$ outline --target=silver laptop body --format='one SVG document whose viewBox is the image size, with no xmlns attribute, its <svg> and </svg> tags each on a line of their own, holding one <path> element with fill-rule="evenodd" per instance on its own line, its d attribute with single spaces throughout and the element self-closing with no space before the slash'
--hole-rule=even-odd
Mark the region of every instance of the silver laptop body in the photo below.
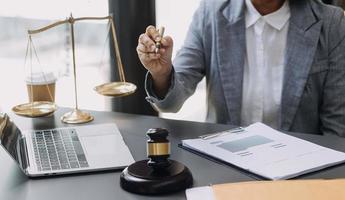
<svg viewBox="0 0 345 200">
<path fill-rule="evenodd" d="M 120 169 L 124 168 L 135 161 L 134 160 L 117 127 L 114 123 L 103 124 L 41 130 L 34 130 L 20 131 L 18 127 L 12 122 L 6 114 L 0 114 L 0 139 L 1 145 L 18 164 L 24 173 L 30 177 L 35 177 L 57 175 L 97 171 Z"/>
</svg>

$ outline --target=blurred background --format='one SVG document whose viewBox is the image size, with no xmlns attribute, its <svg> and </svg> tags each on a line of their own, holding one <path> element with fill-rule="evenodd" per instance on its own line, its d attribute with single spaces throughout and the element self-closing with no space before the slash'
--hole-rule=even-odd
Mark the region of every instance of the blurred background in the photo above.
<svg viewBox="0 0 345 200">
<path fill-rule="evenodd" d="M 92 21 L 77 23 L 75 27 L 77 75 L 79 104 L 81 109 L 108 111 L 118 111 L 137 114 L 156 115 L 166 118 L 196 121 L 204 121 L 206 114 L 206 108 L 205 79 L 200 83 L 194 95 L 188 99 L 181 110 L 177 113 L 156 113 L 145 100 L 144 83 L 145 70 L 141 65 L 136 55 L 137 37 L 145 31 L 145 27 L 151 24 L 166 27 L 166 34 L 174 37 L 174 56 L 181 47 L 193 14 L 201 0 L 145 0 L 141 1 L 133 0 L 76 0 L 72 1 L 62 0 L 57 1 L 35 0 L 24 1 L 20 0 L 0 0 L 0 75 L 0 106 L 2 110 L 8 111 L 15 105 L 28 102 L 28 97 L 26 89 L 25 78 L 30 72 L 30 68 L 44 72 L 53 72 L 58 78 L 56 89 L 56 103 L 61 107 L 73 107 L 74 105 L 71 52 L 70 29 L 69 25 L 62 25 L 43 33 L 32 35 L 33 43 L 37 51 L 38 59 L 34 56 L 25 60 L 26 50 L 28 40 L 27 29 L 36 29 L 56 21 L 66 19 L 72 12 L 74 17 L 93 16 L 105 16 L 111 13 L 115 18 L 121 53 L 127 79 L 138 86 L 138 92 L 132 96 L 116 99 L 109 98 L 98 95 L 93 89 L 96 85 L 114 80 L 118 80 L 118 76 L 112 48 L 111 37 L 108 33 L 108 25 L 106 21 Z M 344 7 L 345 1 L 341 0 L 325 1 L 324 2 Z"/>
</svg>

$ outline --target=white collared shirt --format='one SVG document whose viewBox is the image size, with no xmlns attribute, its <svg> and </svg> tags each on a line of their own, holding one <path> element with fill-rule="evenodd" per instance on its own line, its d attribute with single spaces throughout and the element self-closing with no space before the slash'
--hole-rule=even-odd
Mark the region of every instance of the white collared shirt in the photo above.
<svg viewBox="0 0 345 200">
<path fill-rule="evenodd" d="M 245 0 L 246 6 L 245 16 L 246 34 L 246 55 L 244 67 L 243 88 L 241 119 L 242 126 L 246 126 L 255 122 L 262 122 L 274 128 L 278 128 L 283 83 L 284 65 L 285 49 L 286 45 L 290 14 L 290 10 L 288 0 L 286 0 L 282 7 L 273 13 L 263 16 L 257 11 L 250 0 Z"/>
</svg>

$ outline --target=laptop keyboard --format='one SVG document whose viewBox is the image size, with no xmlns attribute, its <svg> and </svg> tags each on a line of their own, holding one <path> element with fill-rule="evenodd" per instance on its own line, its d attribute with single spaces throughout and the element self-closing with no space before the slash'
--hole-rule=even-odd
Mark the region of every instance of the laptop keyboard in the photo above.
<svg viewBox="0 0 345 200">
<path fill-rule="evenodd" d="M 35 160 L 39 171 L 43 171 L 71 169 L 90 167 L 87 161 L 83 150 L 78 136 L 75 129 L 51 129 L 53 130 L 35 131 L 32 134 L 32 140 L 34 148 Z"/>
</svg>

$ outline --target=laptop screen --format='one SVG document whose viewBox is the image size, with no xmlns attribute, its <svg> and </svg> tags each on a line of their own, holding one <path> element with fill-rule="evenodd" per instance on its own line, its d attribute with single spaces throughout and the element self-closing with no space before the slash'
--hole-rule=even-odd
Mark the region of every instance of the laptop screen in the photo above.
<svg viewBox="0 0 345 200">
<path fill-rule="evenodd" d="M 21 132 L 17 127 L 9 118 L 6 114 L 2 113 L 0 113 L 0 140 L 1 144 L 5 149 L 11 156 L 19 165 L 21 164 L 20 157 L 20 140 L 22 136 Z"/>
</svg>

